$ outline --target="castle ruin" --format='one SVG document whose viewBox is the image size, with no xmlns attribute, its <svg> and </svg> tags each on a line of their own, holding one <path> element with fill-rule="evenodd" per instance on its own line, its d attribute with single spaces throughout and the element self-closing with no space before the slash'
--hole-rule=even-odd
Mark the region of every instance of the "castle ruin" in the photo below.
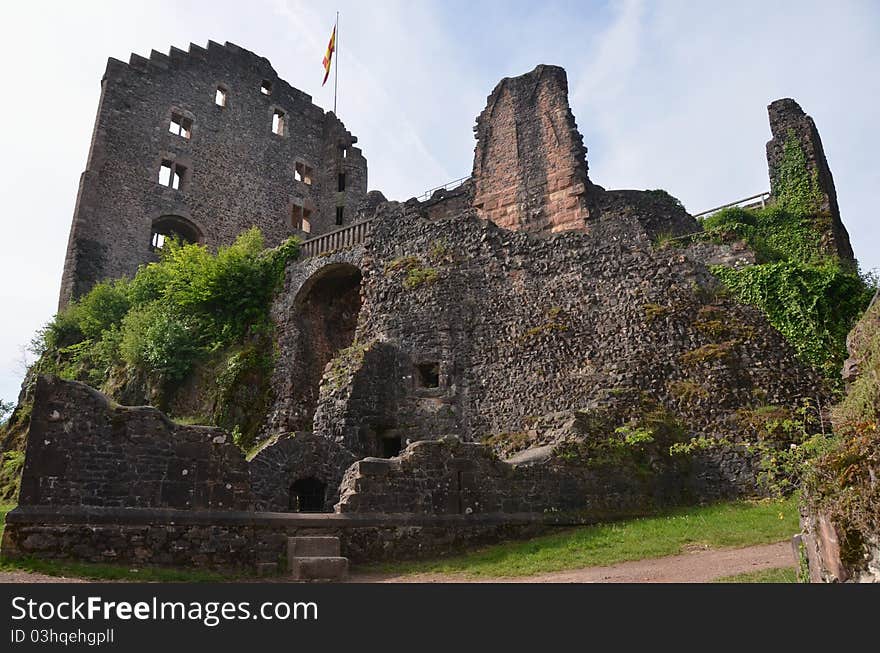
<svg viewBox="0 0 880 653">
<path fill-rule="evenodd" d="M 38 382 L 18 510 L 10 513 L 3 541 L 4 553 L 108 559 L 214 566 L 273 567 L 291 534 L 322 533 L 340 537 L 344 555 L 359 560 L 443 552 L 481 541 L 632 513 L 657 505 L 754 494 L 756 462 L 736 441 L 736 412 L 753 405 L 758 391 L 768 403 L 793 406 L 803 397 L 826 397 L 822 382 L 759 311 L 727 296 L 707 264 L 748 265 L 755 255 L 742 246 L 696 242 L 680 248 L 656 247 L 657 236 L 684 236 L 702 229 L 677 201 L 661 191 L 606 190 L 589 179 L 585 147 L 569 106 L 565 70 L 547 65 L 497 84 L 478 120 L 472 177 L 423 201 L 390 202 L 367 188 L 367 161 L 342 123 L 278 77 L 267 61 L 235 45 L 210 45 L 108 63 L 89 158 L 77 199 L 60 298 L 62 306 L 104 279 L 133 274 L 139 265 L 154 260 L 159 238 L 172 235 L 213 248 L 231 243 L 242 230 L 258 225 L 271 246 L 294 234 L 306 238 L 300 260 L 290 263 L 272 311 L 278 357 L 272 376 L 272 403 L 263 420 L 262 445 L 248 461 L 219 428 L 177 425 L 153 408 L 120 407 L 85 385 L 45 378 Z M 591 442 L 646 415 L 663 428 L 735 443 L 697 455 L 686 464 L 653 457 L 638 469 L 593 466 L 583 457 Z M 816 128 L 791 99 L 769 106 L 774 138 L 767 147 L 772 189 L 779 165 L 779 140 L 792 130 L 807 150 L 830 216 L 825 242 L 843 259 L 853 258 Z"/>
</svg>

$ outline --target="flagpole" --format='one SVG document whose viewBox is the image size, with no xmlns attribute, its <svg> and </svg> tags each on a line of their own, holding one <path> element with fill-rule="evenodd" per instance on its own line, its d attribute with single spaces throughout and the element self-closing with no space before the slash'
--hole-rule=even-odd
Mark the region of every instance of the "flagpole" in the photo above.
<svg viewBox="0 0 880 653">
<path fill-rule="evenodd" d="M 338 27 L 339 19 L 339 11 L 336 12 L 335 39 L 335 48 L 336 60 L 337 58 L 334 74 L 334 113 L 338 118 L 337 109 L 337 99 L 338 77 L 339 47 L 339 31 Z"/>
</svg>

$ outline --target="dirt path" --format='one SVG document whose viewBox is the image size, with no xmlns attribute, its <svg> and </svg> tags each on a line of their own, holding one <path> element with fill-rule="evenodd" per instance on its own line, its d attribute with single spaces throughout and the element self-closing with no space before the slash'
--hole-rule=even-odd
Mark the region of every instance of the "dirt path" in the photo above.
<svg viewBox="0 0 880 653">
<path fill-rule="evenodd" d="M 349 582 L 428 583 L 459 582 L 556 583 L 696 583 L 707 582 L 721 577 L 766 569 L 795 566 L 790 542 L 785 542 L 734 549 L 702 550 L 668 557 L 626 562 L 608 566 L 569 570 L 524 577 L 477 578 L 460 575 L 435 573 L 407 575 L 354 574 Z"/>
<path fill-rule="evenodd" d="M 765 569 L 795 566 L 790 543 L 785 542 L 734 549 L 700 550 L 674 556 L 626 562 L 602 567 L 592 567 L 521 577 L 476 578 L 462 575 L 433 573 L 408 575 L 369 574 L 353 574 L 349 582 L 407 583 L 486 582 L 519 583 L 694 583 L 707 582 L 721 577 Z M 74 577 L 58 577 L 22 571 L 0 571 L 0 583 L 41 583 L 90 582 Z M 270 582 L 286 582 L 284 578 L 273 578 Z M 267 579 L 253 579 L 264 583 Z"/>
<path fill-rule="evenodd" d="M 61 577 L 32 572 L 22 571 L 0 571 L 0 583 L 82 583 L 90 581 L 78 578 L 70 577 Z"/>
</svg>

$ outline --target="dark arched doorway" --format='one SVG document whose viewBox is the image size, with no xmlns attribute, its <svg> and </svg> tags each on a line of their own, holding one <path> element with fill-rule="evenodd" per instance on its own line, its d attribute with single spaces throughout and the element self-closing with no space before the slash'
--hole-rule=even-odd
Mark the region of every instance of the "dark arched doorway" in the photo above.
<svg viewBox="0 0 880 653">
<path fill-rule="evenodd" d="M 191 221 L 181 216 L 173 215 L 165 215 L 153 221 L 151 232 L 150 246 L 153 251 L 161 249 L 167 239 L 174 238 L 187 243 L 197 243 L 202 241 L 202 234 L 198 227 Z"/>
<path fill-rule="evenodd" d="M 326 494 L 326 484 L 314 477 L 299 479 L 292 484 L 290 488 L 289 499 L 289 510 L 295 512 L 323 512 Z"/>
<path fill-rule="evenodd" d="M 311 423 L 317 404 L 320 382 L 326 366 L 339 351 L 352 345 L 361 306 L 361 272 L 356 266 L 340 263 L 325 266 L 309 278 L 302 287 L 295 300 L 295 308 L 300 329 L 299 360 L 296 373 L 300 377 L 294 385 L 299 388 L 296 428 L 311 430 Z"/>
</svg>

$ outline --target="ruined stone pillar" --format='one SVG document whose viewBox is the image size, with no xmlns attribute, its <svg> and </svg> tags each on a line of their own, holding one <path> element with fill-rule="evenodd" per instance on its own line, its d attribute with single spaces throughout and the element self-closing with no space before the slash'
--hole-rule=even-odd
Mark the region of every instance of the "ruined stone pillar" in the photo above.
<svg viewBox="0 0 880 653">
<path fill-rule="evenodd" d="M 842 261 L 854 263 L 854 256 L 847 231 L 841 220 L 833 178 L 825 156 L 820 136 L 812 118 L 806 114 L 794 99 L 784 98 L 772 102 L 768 107 L 769 120 L 773 138 L 767 144 L 766 148 L 772 196 L 775 201 L 785 207 L 789 203 L 807 200 L 810 212 L 816 215 L 823 233 L 822 244 L 828 254 L 838 256 Z"/>
<path fill-rule="evenodd" d="M 477 141 L 473 166 L 474 204 L 481 216 L 506 229 L 545 232 L 585 229 L 589 212 L 585 199 L 588 186 L 586 151 L 569 105 L 567 80 L 565 70 L 555 66 L 539 65 L 531 72 L 518 77 L 502 79 L 489 96 L 487 106 L 477 119 L 475 131 Z"/>
</svg>

